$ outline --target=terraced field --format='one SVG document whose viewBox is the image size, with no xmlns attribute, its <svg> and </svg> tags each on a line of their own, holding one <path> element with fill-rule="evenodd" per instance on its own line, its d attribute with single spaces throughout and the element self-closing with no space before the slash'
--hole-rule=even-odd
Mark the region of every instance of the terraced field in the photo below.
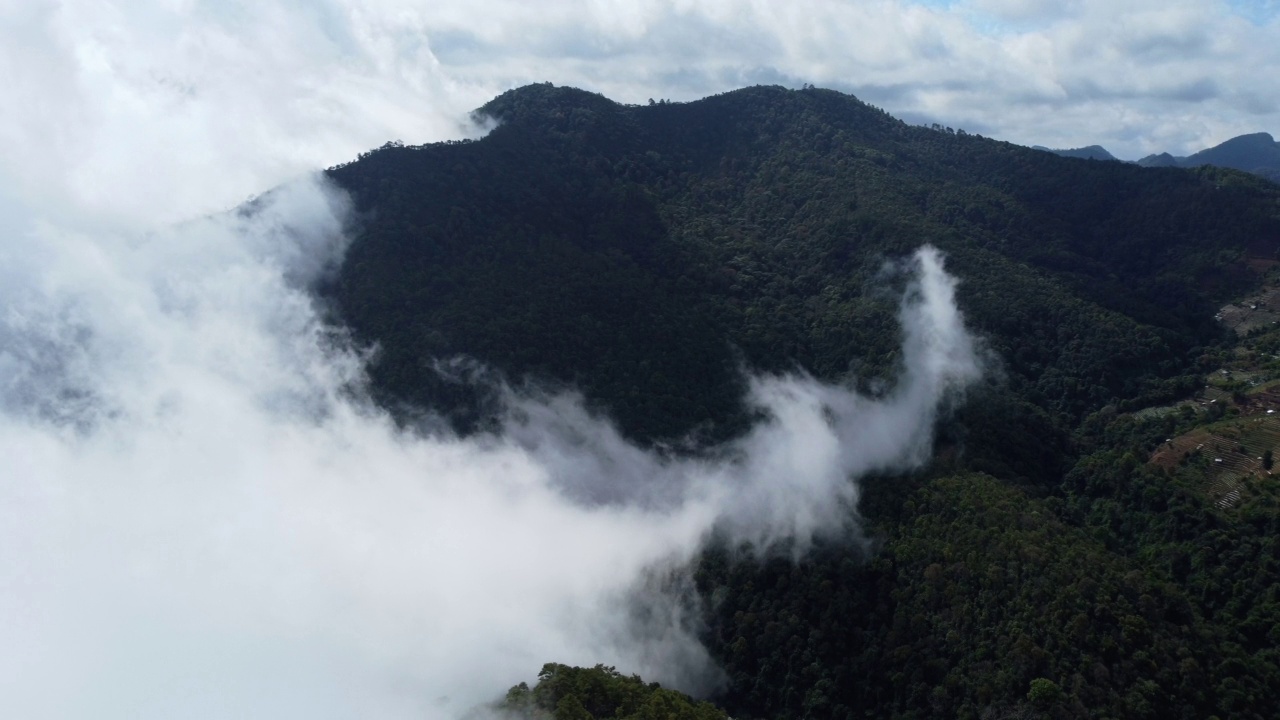
<svg viewBox="0 0 1280 720">
<path fill-rule="evenodd" d="M 1243 300 L 1223 306 L 1216 315 L 1219 322 L 1233 330 L 1242 337 L 1256 328 L 1280 325 L 1280 287 L 1270 286 L 1259 293 Z"/>
<path fill-rule="evenodd" d="M 1206 491 L 1218 508 L 1230 508 L 1239 503 L 1245 490 L 1245 481 L 1249 479 L 1261 480 L 1272 477 L 1280 469 L 1263 467 L 1265 453 L 1280 450 L 1280 418 L 1273 414 L 1239 418 L 1200 428 L 1168 441 L 1157 448 L 1150 459 L 1153 464 L 1175 471 L 1186 465 L 1198 465 L 1205 470 Z"/>
<path fill-rule="evenodd" d="M 1264 456 L 1280 454 L 1280 382 L 1275 371 L 1275 343 L 1264 344 L 1267 338 L 1280 334 L 1280 285 L 1274 277 L 1272 284 L 1256 295 L 1223 307 L 1216 317 L 1222 325 L 1236 332 L 1241 342 L 1222 357 L 1223 366 L 1206 376 L 1204 387 L 1192 398 L 1173 405 L 1147 409 L 1136 413 L 1141 417 L 1158 417 L 1173 412 L 1187 412 L 1188 408 L 1207 420 L 1225 417 L 1168 440 L 1155 449 L 1150 458 L 1151 463 L 1169 470 L 1204 478 L 1204 489 L 1210 501 L 1220 509 L 1236 507 L 1252 492 L 1250 488 L 1280 486 L 1280 478 L 1273 478 L 1273 473 L 1280 474 L 1280 468 L 1265 468 Z"/>
</svg>

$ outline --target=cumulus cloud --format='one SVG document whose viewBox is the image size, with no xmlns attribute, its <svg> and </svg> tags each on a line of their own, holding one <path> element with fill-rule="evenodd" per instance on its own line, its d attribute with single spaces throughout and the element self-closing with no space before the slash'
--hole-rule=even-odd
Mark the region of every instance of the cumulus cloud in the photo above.
<svg viewBox="0 0 1280 720">
<path fill-rule="evenodd" d="M 913 467 L 926 459 L 936 410 L 979 372 L 937 253 L 921 251 L 902 311 L 905 333 L 903 379 L 885 397 L 869 398 L 803 377 L 757 378 L 751 397 L 770 418 L 739 441 L 706 457 L 677 459 L 635 448 L 571 398 L 517 399 L 503 430 L 479 437 L 419 436 L 401 430 L 360 395 L 363 356 L 321 321 L 306 287 L 341 256 L 344 198 L 313 177 L 268 193 L 245 210 L 138 235 L 88 234 L 46 223 L 6 238 L 6 248 L 30 265 L 3 285 L 0 362 L 7 371 L 0 413 L 0 448 L 9 469 L 0 481 L 0 648 L 0 714 L 25 718 L 270 717 L 451 717 L 533 673 L 543 661 L 607 662 L 692 688 L 715 677 L 680 601 L 678 581 L 652 582 L 688 562 L 711 531 L 764 545 L 793 540 L 800 544 L 850 523 L 858 473 Z"/>
</svg>

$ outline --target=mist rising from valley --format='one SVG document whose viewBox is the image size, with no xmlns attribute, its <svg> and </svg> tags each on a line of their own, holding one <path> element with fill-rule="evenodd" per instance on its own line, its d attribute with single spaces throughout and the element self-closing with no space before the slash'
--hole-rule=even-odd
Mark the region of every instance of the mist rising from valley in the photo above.
<svg viewBox="0 0 1280 720">
<path fill-rule="evenodd" d="M 0 611 L 8 618 L 0 637 L 0 715 L 31 718 L 292 717 L 453 717 L 532 675 L 544 662 L 603 663 L 696 691 L 719 680 L 677 592 L 653 589 L 647 578 L 687 566 L 713 531 L 732 541 L 802 549 L 817 536 L 857 531 L 858 476 L 916 468 L 929 458 L 935 419 L 982 371 L 938 251 L 923 247 L 906 265 L 911 278 L 901 304 L 902 371 L 890 391 L 872 398 L 801 375 L 752 377 L 749 400 L 766 417 L 743 437 L 694 457 L 676 457 L 635 446 L 573 395 L 511 396 L 501 429 L 469 437 L 402 430 L 363 392 L 369 352 L 324 321 L 310 287 L 338 265 L 351 238 L 348 199 L 317 176 L 287 184 L 238 211 L 159 228 L 89 231 L 40 216 L 6 238 L 10 259 L 0 291 L 0 449 L 11 465 L 0 481 Z M 627 611 L 641 600 L 658 620 L 637 625 Z"/>
</svg>

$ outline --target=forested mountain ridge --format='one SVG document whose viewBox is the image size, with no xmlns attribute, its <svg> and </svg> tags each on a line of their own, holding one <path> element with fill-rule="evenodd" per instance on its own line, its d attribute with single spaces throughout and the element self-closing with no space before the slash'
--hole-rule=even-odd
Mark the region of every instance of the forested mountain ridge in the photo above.
<svg viewBox="0 0 1280 720">
<path fill-rule="evenodd" d="M 470 353 L 507 370 L 572 381 L 604 403 L 634 436 L 672 437 L 723 418 L 741 392 L 733 381 L 731 344 L 751 366 L 775 370 L 797 363 L 824 377 L 884 372 L 896 347 L 891 303 L 868 288 L 883 263 L 927 241 L 940 246 L 962 277 L 963 306 L 1040 407 L 1075 418 L 1110 401 L 1173 392 L 1190 347 L 1215 336 L 1209 296 L 1231 287 L 1229 262 L 1280 237 L 1264 201 L 1271 188 L 1243 175 L 1209 169 L 1193 173 L 1088 164 L 976 137 L 908 126 L 848 96 L 828 91 L 753 88 L 694 103 L 625 107 L 582 91 L 535 85 L 505 94 L 481 110 L 502 123 L 482 142 L 380 150 L 331 174 L 378 218 L 353 247 L 337 291 L 352 327 L 373 337 L 414 337 L 410 343 L 387 342 L 374 381 L 397 397 L 437 403 L 447 393 L 419 357 Z M 1003 339 L 1066 333 L 1076 342 L 1005 345 Z"/>
<path fill-rule="evenodd" d="M 1244 171 L 1275 182 L 1280 182 L 1280 146 L 1269 133 L 1261 132 L 1237 136 L 1214 146 L 1184 157 L 1176 157 L 1167 152 L 1152 154 L 1133 162 L 1144 167 L 1177 167 L 1190 168 L 1208 165 Z M 1033 149 L 1050 152 L 1065 157 L 1119 161 L 1101 146 L 1095 145 L 1070 149 L 1053 149 L 1037 145 Z"/>
<path fill-rule="evenodd" d="M 770 371 L 801 367 L 822 378 L 872 381 L 896 373 L 899 333 L 883 267 L 928 241 L 942 249 L 960 282 L 959 304 L 1001 367 L 942 430 L 943 455 L 922 476 L 872 482 L 861 507 L 884 548 L 870 560 L 839 546 L 821 547 L 802 563 L 744 561 L 729 551 L 709 551 L 697 570 L 698 587 L 711 599 L 706 642 L 731 679 L 721 702 L 739 717 L 1207 717 L 1273 717 L 1280 704 L 1280 664 L 1270 640 L 1280 591 L 1273 494 L 1263 487 L 1249 507 L 1216 509 L 1191 476 L 1148 465 L 1145 458 L 1165 437 L 1210 419 L 1196 414 L 1130 415 L 1130 411 L 1187 398 L 1233 345 L 1213 317 L 1220 304 L 1255 287 L 1280 245 L 1280 188 L 1232 170 L 1156 168 L 1066 158 L 972 135 L 907 125 L 845 94 L 815 89 L 750 88 L 691 103 L 624 106 L 583 91 L 540 84 L 507 92 L 479 110 L 498 124 L 484 140 L 414 147 L 386 146 L 328 174 L 351 194 L 362 221 L 340 274 L 325 290 L 357 337 L 382 348 L 369 373 L 383 402 L 443 408 L 465 429 L 485 421 L 484 395 L 430 361 L 469 355 L 512 377 L 574 384 L 641 442 L 703 442 L 734 435 L 751 421 L 741 408 L 743 367 Z M 1200 548 L 1231 548 L 1229 565 Z"/>
</svg>

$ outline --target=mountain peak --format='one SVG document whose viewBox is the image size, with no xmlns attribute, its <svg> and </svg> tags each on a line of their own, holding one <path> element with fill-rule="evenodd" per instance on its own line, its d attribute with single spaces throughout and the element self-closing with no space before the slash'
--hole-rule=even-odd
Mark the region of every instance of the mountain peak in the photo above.
<svg viewBox="0 0 1280 720">
<path fill-rule="evenodd" d="M 1140 166 L 1147 167 L 1179 167 L 1179 159 L 1166 152 L 1162 153 L 1149 155 L 1137 161 Z"/>
<path fill-rule="evenodd" d="M 1268 145 L 1276 143 L 1273 137 L 1270 133 L 1264 132 L 1253 133 L 1241 135 L 1224 142 L 1222 145 L 1231 144 Z"/>
<path fill-rule="evenodd" d="M 1033 146 L 1033 149 L 1041 150 L 1053 153 L 1060 156 L 1084 159 L 1101 160 L 1118 160 L 1111 153 L 1101 146 L 1096 144 L 1078 148 L 1068 149 L 1054 149 L 1041 146 Z"/>
<path fill-rule="evenodd" d="M 1234 137 L 1216 146 L 1193 154 L 1180 163 L 1184 166 L 1211 165 L 1237 169 L 1262 175 L 1280 168 L 1280 146 L 1269 133 L 1259 132 Z"/>
<path fill-rule="evenodd" d="M 503 123 L 528 117 L 546 116 L 551 117 L 568 110 L 581 109 L 598 112 L 618 110 L 621 106 L 600 94 L 568 86 L 556 86 L 549 82 L 527 85 L 504 92 L 475 111 L 476 116 L 488 117 Z"/>
</svg>

